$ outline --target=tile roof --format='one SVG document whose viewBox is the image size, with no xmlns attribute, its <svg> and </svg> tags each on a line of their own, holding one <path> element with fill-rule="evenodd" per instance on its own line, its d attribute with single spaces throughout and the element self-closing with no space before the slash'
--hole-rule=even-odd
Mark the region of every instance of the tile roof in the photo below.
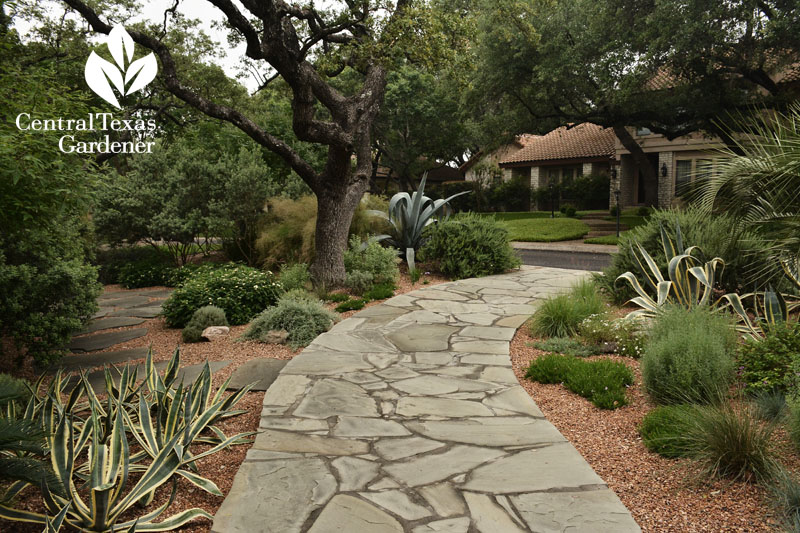
<svg viewBox="0 0 800 533">
<path fill-rule="evenodd" d="M 500 165 L 527 162 L 546 161 L 564 159 L 575 159 L 605 157 L 610 157 L 614 156 L 615 136 L 612 129 L 589 123 L 584 123 L 574 126 L 564 126 L 554 130 L 543 136 L 528 136 L 523 147 L 500 161 Z"/>
</svg>

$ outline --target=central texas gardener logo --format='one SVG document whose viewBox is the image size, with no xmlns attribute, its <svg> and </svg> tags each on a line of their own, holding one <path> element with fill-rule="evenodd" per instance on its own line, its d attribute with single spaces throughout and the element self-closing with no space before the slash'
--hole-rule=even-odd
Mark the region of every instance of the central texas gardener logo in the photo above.
<svg viewBox="0 0 800 533">
<path fill-rule="evenodd" d="M 89 57 L 85 67 L 85 79 L 90 88 L 99 96 L 120 110 L 120 105 L 114 90 L 122 97 L 131 94 L 144 88 L 154 79 L 157 73 L 157 62 L 153 53 L 133 61 L 135 46 L 133 40 L 122 25 L 117 25 L 109 32 L 107 40 L 107 47 L 116 65 L 102 58 L 93 51 Z"/>
</svg>

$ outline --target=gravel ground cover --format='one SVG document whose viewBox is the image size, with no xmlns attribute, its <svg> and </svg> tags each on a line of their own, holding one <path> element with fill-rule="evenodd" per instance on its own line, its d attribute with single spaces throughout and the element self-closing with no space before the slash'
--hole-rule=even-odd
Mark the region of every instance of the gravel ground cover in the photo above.
<svg viewBox="0 0 800 533">
<path fill-rule="evenodd" d="M 653 407 L 642 391 L 638 360 L 615 356 L 601 356 L 624 363 L 632 369 L 636 378 L 634 386 L 628 389 L 630 405 L 613 411 L 597 409 L 587 400 L 568 391 L 562 385 L 544 385 L 524 379 L 525 371 L 532 360 L 545 353 L 532 347 L 534 339 L 523 326 L 517 332 L 511 344 L 512 365 L 517 378 L 545 415 L 576 448 L 622 500 L 644 532 L 661 533 L 723 532 L 751 532 L 774 531 L 779 523 L 770 507 L 768 491 L 760 486 L 739 482 L 722 481 L 706 482 L 694 472 L 689 461 L 666 459 L 648 451 L 642 443 L 636 428 L 648 411 Z M 792 453 L 785 432 L 777 431 L 774 441 L 787 467 L 796 472 L 800 471 L 800 463 L 796 454 Z"/>
</svg>

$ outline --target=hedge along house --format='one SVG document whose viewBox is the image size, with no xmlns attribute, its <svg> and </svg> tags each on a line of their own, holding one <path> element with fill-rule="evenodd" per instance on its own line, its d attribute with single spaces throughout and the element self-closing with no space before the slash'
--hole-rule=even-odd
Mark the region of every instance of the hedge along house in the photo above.
<svg viewBox="0 0 800 533">
<path fill-rule="evenodd" d="M 541 136 L 529 136 L 526 140 L 525 145 L 501 159 L 498 164 L 503 171 L 504 180 L 519 178 L 529 182 L 532 191 L 551 185 L 569 185 L 579 176 L 609 174 L 614 159 L 616 138 L 612 129 L 589 123 L 563 126 Z"/>
</svg>

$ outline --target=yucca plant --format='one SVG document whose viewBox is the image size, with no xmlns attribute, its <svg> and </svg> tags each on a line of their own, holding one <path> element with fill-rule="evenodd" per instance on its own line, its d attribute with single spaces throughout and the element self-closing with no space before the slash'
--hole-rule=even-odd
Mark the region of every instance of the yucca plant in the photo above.
<svg viewBox="0 0 800 533">
<path fill-rule="evenodd" d="M 434 217 L 448 207 L 449 202 L 459 196 L 466 194 L 472 191 L 466 191 L 452 195 L 445 199 L 434 200 L 424 195 L 427 172 L 422 179 L 418 190 L 409 194 L 405 192 L 399 192 L 392 197 L 389 203 L 388 213 L 375 210 L 367 211 L 373 215 L 378 216 L 388 221 L 392 229 L 392 234 L 379 235 L 374 238 L 379 241 L 384 241 L 398 249 L 406 259 L 410 272 L 415 270 L 415 253 L 422 243 L 422 234 L 425 227 L 434 222 Z"/>
<path fill-rule="evenodd" d="M 650 289 L 655 292 L 655 297 L 651 296 L 641 285 L 635 275 L 631 271 L 620 275 L 617 280 L 626 280 L 638 295 L 629 301 L 642 308 L 628 314 L 628 318 L 655 316 L 666 303 L 688 308 L 711 305 L 717 269 L 724 268 L 724 262 L 719 256 L 705 262 L 701 251 L 696 245 L 685 249 L 680 226 L 676 224 L 676 238 L 674 242 L 662 225 L 660 229 L 662 245 L 668 262 L 667 277 L 663 275 L 656 262 L 642 246 L 637 243 L 639 254 L 634 253 L 640 270 Z"/>
</svg>

